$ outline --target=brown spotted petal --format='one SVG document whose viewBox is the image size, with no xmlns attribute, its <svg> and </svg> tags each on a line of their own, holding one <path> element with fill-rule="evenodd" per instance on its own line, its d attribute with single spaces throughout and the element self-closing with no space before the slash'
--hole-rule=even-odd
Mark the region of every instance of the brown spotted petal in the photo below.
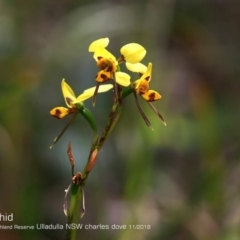
<svg viewBox="0 0 240 240">
<path fill-rule="evenodd" d="M 67 115 L 69 114 L 69 109 L 68 109 L 64 107 L 55 107 L 57 108 L 53 108 L 50 112 L 51 115 L 57 118 L 61 119 Z"/>
<path fill-rule="evenodd" d="M 101 69 L 107 72 L 116 72 L 117 68 L 117 67 L 114 62 L 113 60 L 105 58 L 99 58 L 98 63 L 97 61 L 97 66 Z"/>
<path fill-rule="evenodd" d="M 140 95 L 148 102 L 151 102 L 159 100 L 161 97 L 161 95 L 157 92 L 153 90 L 150 90 L 145 93 Z"/>
<path fill-rule="evenodd" d="M 99 71 L 96 77 L 96 81 L 100 83 L 106 82 L 107 81 L 111 79 L 112 72 L 111 74 L 111 72 L 107 72 L 103 70 L 102 70 L 100 71 Z"/>
</svg>

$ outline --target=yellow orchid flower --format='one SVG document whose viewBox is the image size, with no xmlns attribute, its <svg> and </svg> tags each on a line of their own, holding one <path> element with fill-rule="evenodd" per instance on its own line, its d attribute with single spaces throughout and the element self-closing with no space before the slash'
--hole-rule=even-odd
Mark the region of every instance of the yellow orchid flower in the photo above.
<svg viewBox="0 0 240 240">
<path fill-rule="evenodd" d="M 101 70 L 97 73 L 96 78 L 97 84 L 93 97 L 93 106 L 95 103 L 100 83 L 106 82 L 110 80 L 114 80 L 114 89 L 115 99 L 119 98 L 117 90 L 117 86 L 116 83 L 117 83 L 122 86 L 128 86 L 131 84 L 129 75 L 118 71 L 118 62 L 113 54 L 108 51 L 108 50 L 104 48 L 107 46 L 109 42 L 109 38 L 103 38 L 95 41 L 90 44 L 89 48 L 89 52 L 94 52 L 93 57 L 96 61 L 98 66 Z"/>
<path fill-rule="evenodd" d="M 109 43 L 109 38 L 102 38 L 97 40 L 96 40 L 90 44 L 89 48 L 89 52 L 94 52 L 93 57 L 96 61 L 98 66 L 101 70 L 97 73 L 96 78 L 97 84 L 95 92 L 93 98 L 93 105 L 95 104 L 98 88 L 100 83 L 106 82 L 112 79 L 115 83 L 114 88 L 116 91 L 114 91 L 115 95 L 115 99 L 119 99 L 119 93 L 117 92 L 117 87 L 116 83 L 122 86 L 126 87 L 131 84 L 130 77 L 128 74 L 119 71 L 119 64 L 122 62 L 128 62 L 131 64 L 135 64 L 142 60 L 146 53 L 146 50 L 140 45 L 136 43 L 132 43 L 124 45 L 120 50 L 122 56 L 117 60 L 115 56 L 105 48 Z"/>
<path fill-rule="evenodd" d="M 119 63 L 123 61 L 133 64 L 140 62 L 144 57 L 146 55 L 146 51 L 144 47 L 139 44 L 135 43 L 130 43 L 125 45 L 120 49 L 121 57 L 118 61 Z M 109 42 L 109 38 L 102 38 L 92 42 L 89 46 L 89 52 L 95 52 L 100 49 L 100 51 L 103 50 L 103 51 L 106 50 L 106 52 L 99 55 L 105 55 L 105 58 L 108 58 L 109 56 L 106 55 L 110 55 L 110 57 L 116 61 L 115 57 L 109 52 L 105 49 L 108 46 Z M 95 53 L 94 55 L 95 61 L 97 57 Z"/>
<path fill-rule="evenodd" d="M 130 43 L 125 45 L 120 49 L 121 57 L 117 60 L 115 56 L 106 49 L 109 43 L 109 38 L 102 38 L 97 40 L 96 40 L 90 44 L 89 48 L 89 52 L 94 52 L 93 56 L 97 63 L 97 66 L 102 70 L 97 74 L 96 81 L 100 83 L 113 79 L 120 85 L 125 86 L 130 86 L 130 75 L 126 74 L 120 76 L 117 71 L 119 63 L 124 61 L 129 64 L 135 64 L 140 62 L 144 58 L 146 51 L 142 46 L 136 43 Z M 144 69 L 140 70 L 144 72 Z M 131 71 L 131 66 L 130 69 Z"/>
<path fill-rule="evenodd" d="M 152 102 L 160 99 L 161 97 L 161 95 L 157 92 L 153 90 L 149 90 L 149 83 L 151 79 L 152 69 L 152 63 L 149 63 L 146 71 L 141 77 L 139 80 L 135 81 L 134 85 L 135 89 L 135 92 L 140 95 L 148 102 Z"/>
<path fill-rule="evenodd" d="M 62 79 L 61 86 L 64 99 L 68 108 L 63 107 L 59 107 L 53 108 L 50 112 L 51 115 L 57 118 L 61 119 L 68 115 L 73 113 L 73 115 L 69 122 L 67 124 L 63 129 L 59 135 L 54 139 L 53 143 L 50 147 L 50 150 L 56 144 L 61 137 L 77 115 L 77 114 L 80 110 L 84 108 L 83 103 L 83 101 L 93 96 L 96 90 L 96 86 L 85 90 L 82 94 L 77 97 L 76 98 L 75 94 L 72 89 L 65 81 L 65 79 Z M 99 92 L 105 92 L 113 88 L 113 84 L 107 84 L 99 87 Z"/>
<path fill-rule="evenodd" d="M 137 106 L 143 118 L 148 126 L 151 126 L 150 122 L 142 110 L 138 101 L 137 96 L 138 95 L 140 95 L 144 100 L 148 102 L 149 105 L 152 109 L 158 116 L 162 121 L 165 126 L 166 126 L 166 124 L 162 116 L 151 103 L 151 102 L 159 100 L 161 97 L 161 95 L 157 92 L 153 90 L 149 90 L 149 82 L 151 81 L 152 67 L 152 63 L 149 63 L 147 68 L 146 70 L 139 80 L 136 80 L 133 84 L 135 100 L 136 100 Z M 135 71 L 144 69 L 144 65 L 137 65 L 133 64 L 128 66 L 133 69 Z"/>
<path fill-rule="evenodd" d="M 97 61 L 97 66 L 101 69 L 98 73 L 96 77 L 96 81 L 100 83 L 108 81 L 113 78 L 119 85 L 125 86 L 129 86 L 130 84 L 130 76 L 127 74 L 119 74 L 123 72 L 117 72 L 118 66 L 118 62 L 113 54 L 108 51 L 107 49 L 100 47 L 98 47 L 97 49 L 96 47 L 93 58 Z"/>
<path fill-rule="evenodd" d="M 91 98 L 94 94 L 96 87 L 93 87 L 84 91 L 82 94 L 77 97 L 76 98 L 75 94 L 72 89 L 65 81 L 65 79 L 63 79 L 61 83 L 62 92 L 64 97 L 64 99 L 68 108 L 62 107 L 57 107 L 53 108 L 50 112 L 51 115 L 60 119 L 61 119 L 67 115 L 72 113 L 76 113 L 78 110 L 78 104 L 82 104 L 82 102 L 89 98 Z M 105 92 L 113 88 L 113 85 L 111 84 L 107 84 L 99 87 L 99 92 Z"/>
</svg>

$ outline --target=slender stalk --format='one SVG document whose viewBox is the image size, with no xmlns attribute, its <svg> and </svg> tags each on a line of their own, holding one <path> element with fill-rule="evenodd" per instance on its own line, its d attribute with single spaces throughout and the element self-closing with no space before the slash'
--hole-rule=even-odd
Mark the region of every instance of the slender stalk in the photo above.
<svg viewBox="0 0 240 240">
<path fill-rule="evenodd" d="M 122 89 L 119 89 L 119 96 L 118 100 L 112 107 L 107 124 L 106 123 L 105 129 L 100 138 L 99 142 L 97 146 L 97 148 L 99 151 L 102 147 L 115 126 L 121 114 L 122 108 L 122 99 L 123 99 L 132 93 L 133 91 L 132 87 L 130 86 L 131 87 L 124 89 L 122 92 Z"/>
<path fill-rule="evenodd" d="M 96 147 L 98 143 L 98 138 L 97 127 L 94 118 L 91 113 L 87 108 L 84 108 L 81 112 L 81 113 L 84 117 L 89 123 L 90 124 L 94 134 L 94 136 L 91 148 L 89 153 L 88 160 L 84 168 L 82 175 L 82 182 L 84 183 L 86 179 L 88 174 L 87 170 L 88 164 L 90 160 L 92 154 Z"/>
<path fill-rule="evenodd" d="M 89 110 L 87 108 L 83 107 L 80 111 L 81 115 L 85 118 L 91 127 L 94 136 L 88 159 L 88 160 L 84 169 L 80 179 L 77 179 L 77 181 L 72 183 L 70 195 L 70 204 L 68 216 L 68 224 L 72 224 L 73 223 L 78 224 L 80 219 L 83 215 L 85 211 L 85 208 L 83 186 L 88 175 L 87 168 L 89 162 L 91 157 L 92 153 L 96 147 L 98 142 L 98 139 L 97 126 L 93 116 Z M 75 240 L 77 236 L 77 229 L 72 229 L 72 228 L 67 230 L 67 240 Z M 72 152 L 70 155 L 73 157 Z M 71 152 L 71 148 L 69 151 Z M 72 174 L 74 174 L 73 171 Z M 81 215 L 79 214 L 82 213 Z"/>
<path fill-rule="evenodd" d="M 83 108 L 80 112 L 90 125 L 94 133 L 94 137 L 87 162 L 85 166 L 82 174 L 82 178 L 80 179 L 80 183 L 78 184 L 73 183 L 71 189 L 70 202 L 70 206 L 68 222 L 69 224 L 74 223 L 79 223 L 79 219 L 81 218 L 80 212 L 85 212 L 84 205 L 84 196 L 83 187 L 87 179 L 89 173 L 87 170 L 92 157 L 93 152 L 97 150 L 99 151 L 102 147 L 115 126 L 121 114 L 122 108 L 122 99 L 126 97 L 133 92 L 132 87 L 123 90 L 120 88 L 118 88 L 118 97 L 116 101 L 112 107 L 105 129 L 102 134 L 98 142 L 97 126 L 91 113 L 87 108 Z M 68 229 L 67 234 L 67 240 L 75 240 L 77 236 L 77 229 Z"/>
<path fill-rule="evenodd" d="M 113 106 L 109 115 L 109 118 L 107 123 L 98 143 L 97 148 L 99 150 L 101 149 L 107 139 L 107 138 L 112 131 L 118 120 L 120 116 L 121 112 L 121 105 L 120 107 L 119 102 L 116 102 Z"/>
<path fill-rule="evenodd" d="M 71 194 L 69 211 L 68 218 L 68 224 L 77 223 L 75 224 L 79 223 L 79 220 L 81 216 L 80 214 L 82 211 L 81 207 L 85 206 L 84 205 L 84 197 L 83 193 L 82 186 L 77 184 L 72 184 L 71 189 Z M 77 236 L 77 229 L 68 228 L 67 233 L 67 240 L 75 240 Z"/>
</svg>

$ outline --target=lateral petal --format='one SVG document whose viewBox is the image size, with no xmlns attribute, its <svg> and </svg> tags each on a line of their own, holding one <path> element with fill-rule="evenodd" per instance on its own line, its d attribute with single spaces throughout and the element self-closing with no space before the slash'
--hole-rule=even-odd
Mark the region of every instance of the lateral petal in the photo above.
<svg viewBox="0 0 240 240">
<path fill-rule="evenodd" d="M 119 85 L 126 87 L 129 86 L 131 82 L 130 81 L 130 77 L 127 73 L 121 72 L 117 72 L 115 73 L 116 81 Z"/>
<path fill-rule="evenodd" d="M 127 69 L 133 72 L 138 72 L 136 73 L 144 74 L 146 72 L 147 68 L 144 64 L 140 63 L 136 63 L 134 64 L 127 62 L 126 61 L 126 65 Z"/>
<path fill-rule="evenodd" d="M 67 106 L 70 108 L 72 108 L 71 102 L 75 100 L 76 98 L 76 97 L 72 89 L 65 81 L 65 79 L 62 79 L 61 85 L 62 89 L 62 91 L 64 98 L 65 101 Z"/>
<path fill-rule="evenodd" d="M 141 76 L 141 79 L 143 79 L 149 82 L 150 82 L 152 73 L 152 65 L 151 61 L 148 65 L 146 72 Z"/>
<path fill-rule="evenodd" d="M 92 97 L 93 95 L 93 93 L 91 92 L 85 92 L 83 93 L 76 98 L 73 102 L 73 104 L 79 103 L 85 101 L 87 99 Z"/>
<path fill-rule="evenodd" d="M 103 85 L 100 85 L 98 91 L 98 93 L 106 92 L 113 88 L 113 85 L 111 84 L 107 84 Z M 96 87 L 91 87 L 93 88 L 86 89 L 84 92 L 84 93 L 89 92 L 93 94 L 95 91 Z"/>
</svg>

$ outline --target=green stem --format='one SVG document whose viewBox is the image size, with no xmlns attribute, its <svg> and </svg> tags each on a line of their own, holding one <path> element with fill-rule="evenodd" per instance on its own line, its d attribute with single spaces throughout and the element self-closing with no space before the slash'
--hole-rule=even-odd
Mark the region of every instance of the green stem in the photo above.
<svg viewBox="0 0 240 240">
<path fill-rule="evenodd" d="M 95 149 L 100 150 L 115 126 L 121 114 L 122 108 L 122 100 L 133 92 L 131 85 L 130 87 L 120 91 L 120 98 L 112 107 L 109 117 L 108 121 L 103 132 L 99 141 L 98 140 L 97 128 L 96 123 L 93 116 L 89 110 L 85 107 L 80 110 L 80 112 L 84 118 L 88 121 L 92 129 L 94 134 L 94 138 L 89 155 L 88 160 L 83 171 L 81 183 L 78 185 L 73 183 L 71 190 L 70 203 L 70 208 L 68 220 L 68 224 L 75 223 L 79 223 L 81 209 L 80 208 L 84 206 L 84 195 L 82 188 L 85 183 L 88 176 L 87 168 L 92 154 Z M 67 232 L 67 240 L 75 240 L 77 236 L 77 229 L 69 229 Z"/>
<path fill-rule="evenodd" d="M 109 135 L 112 131 L 116 124 L 121 114 L 122 108 L 122 99 L 126 98 L 129 95 L 133 92 L 132 86 L 127 87 L 129 88 L 125 88 L 125 89 L 120 91 L 120 100 L 115 103 L 112 107 L 107 124 L 104 131 L 101 136 L 101 137 L 97 146 L 97 149 L 100 150 L 102 146 L 103 146 Z"/>
<path fill-rule="evenodd" d="M 84 206 L 84 199 L 82 187 L 83 186 L 79 185 L 73 183 L 71 187 L 70 207 L 69 209 L 68 220 L 68 224 L 76 223 L 77 225 L 79 222 L 80 216 L 80 212 L 82 212 L 82 211 L 81 207 Z M 71 229 L 67 229 L 67 240 L 75 240 L 77 236 L 77 228 L 69 228 Z"/>
<path fill-rule="evenodd" d="M 84 183 L 86 179 L 88 174 L 87 169 L 88 164 L 91 156 L 97 145 L 98 141 L 98 136 L 96 123 L 93 116 L 90 111 L 86 108 L 83 108 L 80 113 L 83 115 L 83 116 L 89 123 L 90 124 L 94 134 L 94 136 L 91 148 L 89 153 L 88 160 L 84 168 L 82 175 L 82 182 Z"/>
<path fill-rule="evenodd" d="M 110 133 L 111 133 L 119 118 L 121 113 L 121 105 L 120 107 L 119 102 L 118 102 L 114 104 L 111 110 L 107 124 L 106 124 L 104 132 L 102 134 L 98 144 L 96 148 L 99 150 L 101 149 L 108 137 Z"/>
<path fill-rule="evenodd" d="M 94 149 L 95 149 L 98 142 L 98 138 L 97 127 L 96 123 L 92 114 L 87 108 L 84 107 L 78 110 L 81 114 L 87 121 L 91 127 L 94 136 L 87 163 L 83 171 L 81 183 L 79 184 L 72 183 L 70 197 L 70 206 L 68 216 L 68 224 L 72 224 L 73 223 L 78 224 L 81 217 L 80 213 L 81 211 L 84 215 L 84 209 L 80 209 L 81 207 L 84 208 L 84 194 L 83 189 L 84 181 L 87 177 L 88 174 L 86 170 L 87 170 L 88 163 L 90 159 L 92 153 Z M 71 228 L 67 230 L 67 240 L 75 240 L 77 236 L 77 229 Z"/>
</svg>

